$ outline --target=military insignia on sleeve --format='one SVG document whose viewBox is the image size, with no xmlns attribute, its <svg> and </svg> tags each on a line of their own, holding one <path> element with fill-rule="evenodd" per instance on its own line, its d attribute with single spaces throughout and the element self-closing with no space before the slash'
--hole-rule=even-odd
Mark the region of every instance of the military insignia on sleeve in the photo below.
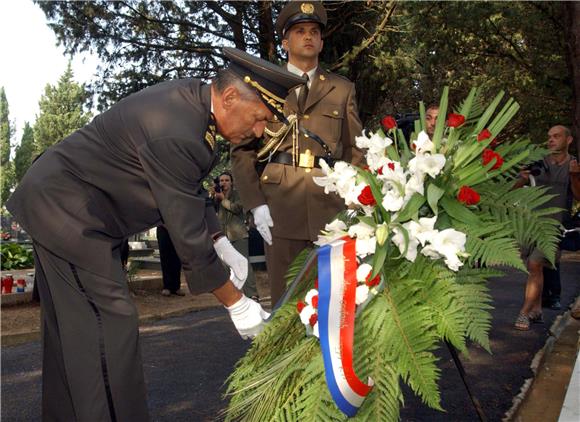
<svg viewBox="0 0 580 422">
<path fill-rule="evenodd" d="M 313 14 L 314 12 L 314 8 L 313 4 L 309 3 L 302 3 L 300 9 L 301 7 L 301 11 L 306 14 Z"/>
<path fill-rule="evenodd" d="M 205 141 L 206 143 L 213 152 L 215 149 L 216 144 L 217 132 L 214 116 L 212 112 L 205 134 Z"/>
</svg>

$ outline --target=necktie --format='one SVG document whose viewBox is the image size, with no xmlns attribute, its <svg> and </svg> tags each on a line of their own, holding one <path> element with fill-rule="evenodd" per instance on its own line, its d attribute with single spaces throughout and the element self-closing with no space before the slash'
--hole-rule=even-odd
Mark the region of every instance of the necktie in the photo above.
<svg viewBox="0 0 580 422">
<path fill-rule="evenodd" d="M 215 117 L 213 113 L 211 113 L 205 135 L 205 140 L 206 142 L 210 147 L 212 151 L 215 149 L 216 141 L 217 129 L 216 131 Z"/>
<path fill-rule="evenodd" d="M 309 92 L 308 83 L 309 78 L 308 77 L 307 73 L 303 73 L 302 77 L 306 78 L 307 82 L 307 83 L 303 85 L 300 89 L 300 93 L 298 97 L 298 106 L 301 112 L 305 111 L 306 101 Z"/>
</svg>

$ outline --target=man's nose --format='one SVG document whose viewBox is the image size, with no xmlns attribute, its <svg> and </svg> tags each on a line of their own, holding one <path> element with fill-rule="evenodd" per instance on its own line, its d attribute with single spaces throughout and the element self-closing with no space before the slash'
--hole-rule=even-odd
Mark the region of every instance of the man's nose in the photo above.
<svg viewBox="0 0 580 422">
<path fill-rule="evenodd" d="M 262 136 L 265 129 L 266 123 L 267 122 L 262 121 L 256 123 L 253 128 L 253 132 L 256 138 L 257 137 L 258 138 Z"/>
</svg>

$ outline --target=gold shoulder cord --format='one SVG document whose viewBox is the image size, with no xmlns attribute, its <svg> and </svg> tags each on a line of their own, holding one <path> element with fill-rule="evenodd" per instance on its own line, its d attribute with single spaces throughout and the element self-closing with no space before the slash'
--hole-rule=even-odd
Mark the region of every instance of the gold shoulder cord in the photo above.
<svg viewBox="0 0 580 422">
<path fill-rule="evenodd" d="M 258 151 L 257 155 L 258 161 L 263 162 L 268 160 L 272 155 L 276 153 L 278 149 L 287 136 L 292 130 L 293 142 L 293 153 L 294 151 L 297 137 L 298 127 L 298 118 L 296 114 L 293 114 L 286 117 L 289 122 L 288 126 L 285 124 L 277 131 L 273 131 L 267 128 L 266 128 L 264 133 L 270 137 L 269 141 Z"/>
</svg>

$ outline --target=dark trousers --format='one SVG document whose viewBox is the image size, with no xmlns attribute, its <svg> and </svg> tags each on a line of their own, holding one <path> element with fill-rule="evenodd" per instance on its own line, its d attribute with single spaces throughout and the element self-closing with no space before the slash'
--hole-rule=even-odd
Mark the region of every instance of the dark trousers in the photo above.
<svg viewBox="0 0 580 422">
<path fill-rule="evenodd" d="M 181 281 L 180 279 L 181 275 L 181 263 L 170 237 L 167 229 L 160 225 L 157 229 L 157 238 L 159 247 L 160 259 L 161 263 L 164 289 L 174 292 L 180 289 Z"/>
<path fill-rule="evenodd" d="M 36 279 L 41 300 L 43 360 L 42 393 L 42 421 L 149 421 L 139 339 L 137 310 L 130 297 L 125 274 L 121 265 L 119 248 L 113 249 L 112 268 L 103 268 L 102 274 L 95 274 L 76 266 L 34 243 Z"/>
<path fill-rule="evenodd" d="M 273 307 L 286 291 L 287 281 L 285 277 L 289 266 L 302 250 L 312 246 L 312 242 L 308 240 L 298 240 L 273 237 L 272 246 L 265 244 L 267 267 L 271 293 L 271 303 Z"/>
<path fill-rule="evenodd" d="M 542 296 L 544 300 L 560 300 L 561 291 L 560 268 L 560 263 L 558 262 L 555 269 L 546 267 L 543 268 L 543 275 L 544 279 Z"/>
</svg>

